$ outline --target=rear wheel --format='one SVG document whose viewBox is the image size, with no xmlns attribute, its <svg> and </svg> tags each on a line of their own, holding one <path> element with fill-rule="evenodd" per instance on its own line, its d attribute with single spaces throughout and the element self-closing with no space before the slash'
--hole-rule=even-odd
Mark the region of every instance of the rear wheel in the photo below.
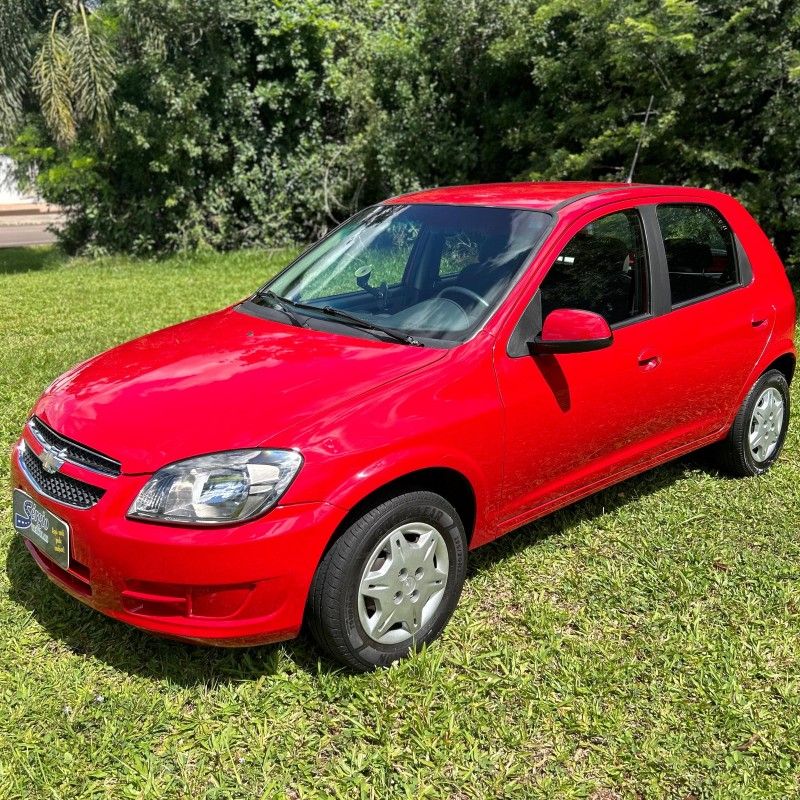
<svg viewBox="0 0 800 800">
<path fill-rule="evenodd" d="M 734 476 L 745 477 L 764 473 L 780 454 L 788 428 L 790 405 L 788 384 L 784 375 L 779 370 L 769 370 L 755 383 L 745 399 L 726 438 L 718 447 L 719 459 L 723 468 Z"/>
<path fill-rule="evenodd" d="M 467 543 L 463 525 L 455 509 L 443 497 L 429 492 L 419 491 L 398 496 L 381 503 L 352 523 L 334 543 L 321 561 L 314 579 L 309 599 L 308 618 L 311 631 L 318 643 L 334 657 L 354 669 L 364 671 L 388 664 L 407 655 L 418 646 L 437 637 L 452 614 L 461 592 L 466 571 Z"/>
</svg>

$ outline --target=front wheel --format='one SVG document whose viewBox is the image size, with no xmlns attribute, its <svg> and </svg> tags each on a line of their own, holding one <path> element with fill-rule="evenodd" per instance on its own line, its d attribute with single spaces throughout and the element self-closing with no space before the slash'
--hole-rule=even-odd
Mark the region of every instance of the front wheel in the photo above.
<svg viewBox="0 0 800 800">
<path fill-rule="evenodd" d="M 790 406 L 789 389 L 785 376 L 779 371 L 772 369 L 763 374 L 753 386 L 742 404 L 727 437 L 718 446 L 718 455 L 722 467 L 737 478 L 763 474 L 777 458 L 783 446 L 788 428 Z"/>
<path fill-rule="evenodd" d="M 439 495 L 423 490 L 394 497 L 374 507 L 350 525 L 323 557 L 313 581 L 308 604 L 309 627 L 317 642 L 335 658 L 356 670 L 363 671 L 386 665 L 404 657 L 421 644 L 432 641 L 439 635 L 452 614 L 460 596 L 466 572 L 467 544 L 463 523 L 453 506 Z"/>
</svg>

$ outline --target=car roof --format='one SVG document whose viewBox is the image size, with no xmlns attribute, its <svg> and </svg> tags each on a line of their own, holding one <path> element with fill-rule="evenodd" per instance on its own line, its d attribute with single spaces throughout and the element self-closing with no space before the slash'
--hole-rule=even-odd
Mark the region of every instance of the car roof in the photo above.
<svg viewBox="0 0 800 800">
<path fill-rule="evenodd" d="M 670 192 L 693 191 L 682 187 L 673 187 L 625 183 L 564 181 L 560 182 L 516 182 L 464 185 L 427 189 L 398 196 L 385 201 L 390 204 L 415 204 L 419 203 L 507 207 L 546 211 L 553 211 L 579 199 L 613 195 L 615 199 L 630 199 L 653 194 L 654 190 L 666 190 Z"/>
</svg>

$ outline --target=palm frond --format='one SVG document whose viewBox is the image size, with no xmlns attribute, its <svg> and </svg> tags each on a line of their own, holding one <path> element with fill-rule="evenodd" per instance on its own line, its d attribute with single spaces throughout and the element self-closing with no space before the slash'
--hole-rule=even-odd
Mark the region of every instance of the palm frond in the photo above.
<svg viewBox="0 0 800 800">
<path fill-rule="evenodd" d="M 28 87 L 31 64 L 33 57 L 33 44 L 34 32 L 31 25 L 32 14 L 30 7 L 30 0 L 0 0 L 0 80 L 0 144 L 10 141 L 21 120 L 25 93 Z"/>
<path fill-rule="evenodd" d="M 84 5 L 80 3 L 80 18 L 75 20 L 69 36 L 69 46 L 71 54 L 71 70 L 73 106 L 78 118 L 92 123 L 101 135 L 107 131 L 111 102 L 115 84 L 116 65 L 108 37 L 100 21 L 96 23 L 88 17 Z"/>
<path fill-rule="evenodd" d="M 58 143 L 65 146 L 73 142 L 76 134 L 75 116 L 71 96 L 72 56 L 68 39 L 57 27 L 60 10 L 53 17 L 49 33 L 46 37 L 34 61 L 31 74 L 34 88 L 38 96 L 43 117 L 52 134 Z"/>
</svg>

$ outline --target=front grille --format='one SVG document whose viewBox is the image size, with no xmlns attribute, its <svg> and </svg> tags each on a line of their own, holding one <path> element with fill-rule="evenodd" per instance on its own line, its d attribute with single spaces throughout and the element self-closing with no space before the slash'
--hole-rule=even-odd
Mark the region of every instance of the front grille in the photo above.
<svg viewBox="0 0 800 800">
<path fill-rule="evenodd" d="M 104 494 L 104 490 L 81 481 L 59 473 L 51 474 L 45 471 L 38 457 L 27 447 L 23 445 L 20 455 L 21 462 L 34 487 L 44 495 L 65 504 L 79 508 L 86 509 L 95 505 Z"/>
<path fill-rule="evenodd" d="M 120 463 L 112 459 L 62 436 L 36 417 L 32 417 L 28 424 L 33 435 L 42 445 L 58 450 L 64 459 L 104 474 L 116 477 L 122 472 Z"/>
</svg>

